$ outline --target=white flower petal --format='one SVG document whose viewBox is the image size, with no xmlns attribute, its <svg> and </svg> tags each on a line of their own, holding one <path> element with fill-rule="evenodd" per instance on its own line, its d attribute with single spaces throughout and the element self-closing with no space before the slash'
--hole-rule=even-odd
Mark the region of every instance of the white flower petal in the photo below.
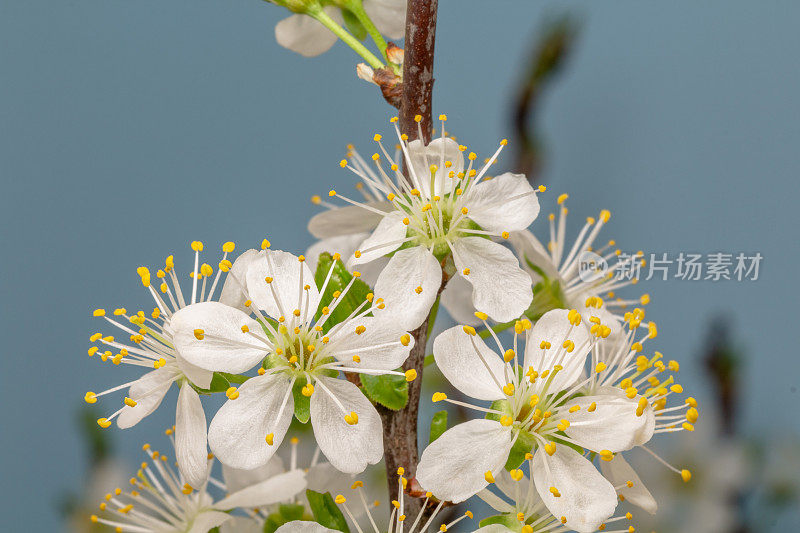
<svg viewBox="0 0 800 533">
<path fill-rule="evenodd" d="M 340 235 L 319 240 L 309 247 L 304 255 L 311 271 L 316 272 L 319 255 L 325 252 L 332 254 L 339 253 L 345 262 L 366 238 L 371 234 L 363 231 L 359 233 Z"/>
<path fill-rule="evenodd" d="M 216 302 L 202 302 L 182 308 L 173 315 L 171 322 L 175 347 L 183 359 L 205 370 L 238 373 L 245 372 L 262 360 L 266 353 L 266 348 L 257 348 L 259 341 L 241 330 L 245 324 L 252 332 L 262 333 L 260 324 L 238 309 Z M 196 330 L 203 330 L 202 340 L 197 338 Z"/>
<path fill-rule="evenodd" d="M 406 0 L 364 0 L 363 6 L 370 18 L 381 33 L 392 39 L 400 39 L 404 37 L 405 33 L 406 10 L 407 6 Z"/>
<path fill-rule="evenodd" d="M 212 510 L 208 510 L 200 513 L 196 516 L 188 533 L 205 533 L 229 520 L 231 517 L 229 514 Z"/>
<path fill-rule="evenodd" d="M 513 443 L 510 429 L 502 426 L 499 422 L 483 419 L 476 419 L 455 426 L 447 430 L 424 450 L 416 474 L 417 480 L 424 489 L 433 493 L 438 498 L 456 503 L 466 500 L 488 485 L 484 477 L 486 472 L 498 473 L 505 465 Z"/>
<path fill-rule="evenodd" d="M 248 299 L 245 294 L 246 286 L 246 272 L 251 262 L 258 257 L 258 250 L 250 249 L 241 254 L 232 264 L 230 271 L 227 274 L 218 301 L 221 303 L 234 307 L 249 315 L 250 311 L 243 303 Z"/>
<path fill-rule="evenodd" d="M 413 338 L 394 321 L 382 314 L 380 318 L 370 317 L 364 317 L 346 322 L 331 335 L 328 349 L 335 358 L 353 368 L 359 368 L 383 370 L 395 370 L 405 362 L 414 343 Z M 400 341 L 404 335 L 408 335 L 409 341 L 406 347 Z M 353 361 L 353 355 L 358 355 L 360 362 Z M 366 328 L 361 334 L 357 333 L 361 327 Z"/>
<path fill-rule="evenodd" d="M 571 423 L 565 433 L 581 446 L 597 452 L 604 450 L 615 452 L 628 450 L 641 443 L 641 439 L 648 434 L 652 435 L 655 419 L 651 408 L 645 409 L 642 416 L 636 416 L 639 398 L 630 399 L 609 388 L 603 388 L 595 395 L 579 397 L 565 404 L 564 408 L 568 409 L 577 405 L 581 408 L 573 413 L 568 413 L 563 416 Z M 591 413 L 587 409 L 593 402 L 597 408 Z"/>
<path fill-rule="evenodd" d="M 117 424 L 119 428 L 124 429 L 130 428 L 157 409 L 173 382 L 179 376 L 176 372 L 166 367 L 148 372 L 129 386 L 128 396 L 138 403 L 133 407 L 125 406 L 117 418 Z"/>
<path fill-rule="evenodd" d="M 621 486 L 619 493 L 624 497 L 626 501 L 640 508 L 653 515 L 657 512 L 658 504 L 650 492 L 635 471 L 619 453 L 610 462 L 604 461 L 600 461 L 600 466 L 602 474 L 615 486 Z M 628 487 L 627 482 L 632 482 L 632 486 Z"/>
<path fill-rule="evenodd" d="M 545 313 L 536 323 L 530 331 L 526 343 L 524 366 L 526 370 L 531 367 L 540 373 L 544 370 L 552 370 L 556 364 L 563 367 L 552 380 L 548 393 L 554 393 L 573 385 L 582 375 L 584 371 L 586 356 L 590 350 L 590 334 L 584 320 L 577 326 L 572 326 L 568 318 L 569 310 L 557 309 Z M 575 346 L 572 352 L 567 353 L 562 344 L 567 340 L 572 340 Z M 540 347 L 543 340 L 550 343 L 551 347 L 545 351 Z"/>
<path fill-rule="evenodd" d="M 346 473 L 360 473 L 369 465 L 378 463 L 382 458 L 383 452 L 382 423 L 375 408 L 356 386 L 345 380 L 320 376 L 310 402 L 310 416 L 317 444 L 330 463 L 339 470 Z M 344 416 L 354 411 L 358 416 L 358 424 L 350 425 L 345 421 Z M 344 408 L 344 413 L 327 391 L 322 390 L 322 386 L 326 387 Z"/>
<path fill-rule="evenodd" d="M 190 363 L 183 358 L 180 353 L 176 352 L 176 363 L 181 372 L 194 384 L 199 387 L 205 389 L 209 388 L 212 380 L 214 372 L 200 368 Z"/>
<path fill-rule="evenodd" d="M 416 246 L 396 252 L 379 276 L 375 286 L 375 295 L 384 299 L 385 307 L 383 312 L 397 320 L 399 327 L 409 331 L 414 330 L 425 320 L 436 298 L 441 282 L 441 266 L 429 250 L 421 246 Z M 421 286 L 422 292 L 416 292 Z"/>
<path fill-rule="evenodd" d="M 485 180 L 477 184 L 471 190 L 465 204 L 469 211 L 468 217 L 486 230 L 499 232 L 506 231 L 510 232 L 524 230 L 535 220 L 539 212 L 539 203 L 535 192 L 524 175 L 520 174 L 505 173 L 489 180 Z M 517 198 L 509 201 L 513 197 Z"/>
<path fill-rule="evenodd" d="M 540 447 L 537 451 L 533 460 L 533 478 L 537 491 L 550 512 L 557 518 L 566 517 L 566 526 L 580 533 L 592 533 L 614 513 L 617 503 L 617 496 L 614 487 L 596 469 L 591 462 L 574 450 L 564 445 L 558 445 L 554 455 L 550 456 Z M 550 491 L 554 486 L 561 496 L 555 497 Z"/>
<path fill-rule="evenodd" d="M 500 387 L 505 383 L 504 374 L 505 364 L 500 355 L 491 350 L 479 336 L 472 336 L 466 333 L 461 326 L 456 326 L 441 333 L 435 338 L 433 348 L 434 358 L 440 370 L 450 383 L 463 393 L 480 400 L 487 400 L 491 401 L 506 398 Z M 475 350 L 476 345 L 480 353 Z"/>
<path fill-rule="evenodd" d="M 296 14 L 288 17 L 278 22 L 275 28 L 275 36 L 278 43 L 282 46 L 298 53 L 306 57 L 314 57 L 327 51 L 335 44 L 337 37 L 318 21 L 307 15 Z M 332 18 L 341 24 L 342 18 L 339 10 L 329 6 L 325 8 L 325 12 Z"/>
<path fill-rule="evenodd" d="M 292 521 L 280 526 L 274 533 L 340 533 L 335 530 L 332 530 L 321 525 L 315 522 L 305 521 Z"/>
<path fill-rule="evenodd" d="M 472 300 L 472 285 L 460 274 L 452 277 L 448 282 L 441 295 L 441 304 L 456 323 L 467 325 L 477 325 L 482 323 L 474 314 L 476 310 L 473 305 Z"/>
<path fill-rule="evenodd" d="M 453 246 L 455 264 L 460 276 L 467 267 L 470 273 L 464 278 L 473 285 L 473 304 L 476 309 L 486 313 L 495 320 L 502 322 L 513 320 L 526 311 L 533 298 L 531 277 L 520 268 L 516 257 L 510 250 L 499 244 L 481 237 L 466 237 L 456 240 Z"/>
<path fill-rule="evenodd" d="M 290 500 L 306 488 L 306 482 L 305 475 L 302 470 L 296 469 L 275 476 L 230 494 L 215 505 L 215 509 L 226 510 L 238 507 L 247 508 L 260 507 Z"/>
<path fill-rule="evenodd" d="M 511 232 L 509 241 L 516 252 L 521 265 L 526 269 L 535 281 L 541 280 L 541 276 L 529 268 L 528 261 L 539 268 L 550 278 L 556 280 L 560 279 L 557 267 L 554 265 L 549 252 L 533 234 L 528 230 Z"/>
<path fill-rule="evenodd" d="M 348 205 L 319 213 L 311 218 L 308 225 L 308 230 L 315 238 L 322 239 L 345 235 L 350 235 L 358 233 L 371 233 L 377 226 L 384 216 L 370 210 L 354 205 Z M 365 205 L 386 213 L 393 212 L 394 208 L 390 202 L 366 202 Z"/>
<path fill-rule="evenodd" d="M 282 316 L 288 316 L 296 309 L 304 312 L 307 304 L 309 317 L 313 317 L 319 305 L 321 297 L 315 283 L 314 276 L 306 262 L 301 262 L 298 257 L 290 253 L 278 250 L 263 250 L 249 267 L 246 276 L 248 293 L 254 304 L 268 315 L 276 319 Z M 271 284 L 265 281 L 267 277 L 272 278 Z M 309 286 L 309 290 L 303 290 L 304 286 Z"/>
<path fill-rule="evenodd" d="M 266 464 L 249 470 L 234 468 L 228 465 L 222 464 L 223 477 L 227 491 L 229 494 L 255 484 L 282 473 L 286 471 L 283 461 L 280 456 L 274 455 Z"/>
<path fill-rule="evenodd" d="M 205 414 L 198 394 L 187 382 L 181 386 L 179 394 L 176 413 L 175 436 L 175 446 L 176 458 L 179 469 L 186 483 L 195 488 L 203 487 L 209 472 L 208 467 L 206 421 Z"/>
<path fill-rule="evenodd" d="M 457 180 L 450 179 L 449 174 L 452 170 L 456 175 L 464 169 L 462 153 L 459 149 L 456 141 L 448 137 L 443 139 L 440 137 L 433 140 L 425 146 L 418 140 L 411 141 L 408 146 L 411 163 L 417 178 L 421 182 L 419 187 L 425 197 L 430 198 L 435 194 L 442 196 L 452 191 Z M 434 177 L 434 194 L 431 193 L 431 165 L 437 165 L 437 170 Z M 441 160 L 453 162 L 451 168 L 446 168 Z"/>
<path fill-rule="evenodd" d="M 370 236 L 365 239 L 359 246 L 359 250 L 363 250 L 359 257 L 351 256 L 347 259 L 348 268 L 352 269 L 354 265 L 368 263 L 378 258 L 386 255 L 394 251 L 401 246 L 402 243 L 398 241 L 406 237 L 407 227 L 402 221 L 403 215 L 397 212 L 393 212 L 384 217 Z"/>
<path fill-rule="evenodd" d="M 285 435 L 293 416 L 294 408 L 290 387 L 291 381 L 284 375 L 277 373 L 251 378 L 238 388 L 239 396 L 236 400 L 228 400 L 219 410 L 210 424 L 208 438 L 210 448 L 222 463 L 241 469 L 251 469 L 266 464 L 276 451 Z M 273 433 L 273 445 L 266 444 L 266 436 Z M 282 411 L 278 412 L 285 397 L 287 401 Z"/>
</svg>

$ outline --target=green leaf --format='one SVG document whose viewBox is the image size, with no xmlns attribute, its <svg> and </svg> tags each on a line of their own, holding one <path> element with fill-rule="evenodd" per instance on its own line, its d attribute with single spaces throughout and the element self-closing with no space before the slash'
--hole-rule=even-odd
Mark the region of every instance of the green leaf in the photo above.
<svg viewBox="0 0 800 533">
<path fill-rule="evenodd" d="M 334 265 L 333 259 L 330 253 L 324 252 L 319 257 L 315 278 L 316 285 L 320 290 L 333 265 L 333 272 L 325 292 L 322 296 L 320 307 L 314 319 L 319 320 L 322 315 L 321 307 L 330 306 L 333 299 L 333 293 L 337 291 L 343 291 L 353 278 L 352 274 L 347 270 L 341 260 L 337 260 Z M 323 331 L 327 332 L 335 325 L 343 321 L 358 307 L 364 302 L 371 291 L 370 287 L 360 279 L 356 279 L 352 286 L 337 305 L 323 326 Z M 364 309 L 369 308 L 372 304 L 367 304 Z"/>
<path fill-rule="evenodd" d="M 526 453 L 532 453 L 532 451 L 536 445 L 536 439 L 529 433 L 527 431 L 521 430 L 518 437 L 511 450 L 505 466 L 506 470 L 512 470 L 517 468 L 524 462 Z"/>
<path fill-rule="evenodd" d="M 316 522 L 330 529 L 341 531 L 345 533 L 349 533 L 349 529 L 344 516 L 329 492 L 323 494 L 309 489 L 305 492 Z"/>
<path fill-rule="evenodd" d="M 305 512 L 305 506 L 302 504 L 281 504 L 279 507 L 279 514 L 283 517 L 288 521 L 301 520 Z"/>
<path fill-rule="evenodd" d="M 446 410 L 441 410 L 434 414 L 431 422 L 430 431 L 429 444 L 433 442 L 437 439 L 447 430 L 448 420 L 448 414 Z"/>
<path fill-rule="evenodd" d="M 346 9 L 341 9 L 345 25 L 352 35 L 359 40 L 362 41 L 367 37 L 367 30 L 352 12 Z"/>
<path fill-rule="evenodd" d="M 304 424 L 308 422 L 310 418 L 310 398 L 302 394 L 302 389 L 306 384 L 308 380 L 304 377 L 299 377 L 295 382 L 292 389 L 294 404 L 294 415 L 300 422 Z"/>
<path fill-rule="evenodd" d="M 405 407 L 408 402 L 408 383 L 403 375 L 387 375 L 373 376 L 362 374 L 360 376 L 363 389 L 371 400 L 393 410 L 399 410 Z"/>
</svg>

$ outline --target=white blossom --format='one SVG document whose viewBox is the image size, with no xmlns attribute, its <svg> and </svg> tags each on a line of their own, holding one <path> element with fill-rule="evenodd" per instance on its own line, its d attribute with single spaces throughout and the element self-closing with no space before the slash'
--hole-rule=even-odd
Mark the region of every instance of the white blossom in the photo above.
<svg viewBox="0 0 800 533">
<path fill-rule="evenodd" d="M 225 486 L 212 477 L 196 488 L 190 485 L 182 475 L 171 468 L 169 458 L 146 444 L 142 448 L 148 454 L 149 462 L 143 462 L 135 476 L 130 479 L 131 490 L 125 491 L 119 486 L 107 494 L 100 505 L 103 516 L 91 515 L 91 521 L 113 527 L 119 532 L 142 533 L 204 533 L 228 521 L 232 516 L 225 511 L 238 507 L 252 507 L 272 504 L 292 498 L 306 487 L 305 475 L 302 470 L 296 469 L 274 475 L 260 482 L 230 493 L 226 497 L 217 500 L 212 496 L 209 485 Z M 210 471 L 214 456 L 208 455 L 206 469 Z"/>
<path fill-rule="evenodd" d="M 182 474 L 193 487 L 203 483 L 206 475 L 206 417 L 196 388 L 207 389 L 210 385 L 214 372 L 194 365 L 182 356 L 174 341 L 174 318 L 180 311 L 211 303 L 222 274 L 232 266 L 227 257 L 234 249 L 234 242 L 223 244 L 223 256 L 216 274 L 211 266 L 200 262 L 200 253 L 203 249 L 203 243 L 195 240 L 191 246 L 195 252 L 191 291 L 184 293 L 176 271 L 174 257 L 168 255 L 164 268 L 157 271 L 156 277 L 161 282 L 155 287 L 149 268 L 143 267 L 137 269 L 143 285 L 153 298 L 156 306 L 151 312 L 128 313 L 127 309 L 119 308 L 110 313 L 101 308 L 94 311 L 94 317 L 101 317 L 120 331 L 122 338 L 95 332 L 89 339 L 109 348 L 103 352 L 97 345 L 90 348 L 88 353 L 114 365 L 127 364 L 146 371 L 140 378 L 120 384 L 100 393 L 86 392 L 85 399 L 87 403 L 96 403 L 100 397 L 128 388 L 128 393 L 121 407 L 110 415 L 99 419 L 98 424 L 102 427 L 109 427 L 114 419 L 122 430 L 133 426 L 157 409 L 173 383 L 180 385 L 176 413 L 176 456 Z"/>
<path fill-rule="evenodd" d="M 613 514 L 617 501 L 616 489 L 596 469 L 586 455 L 587 450 L 608 461 L 617 453 L 648 442 L 655 429 L 655 418 L 649 400 L 636 392 L 610 387 L 597 388 L 593 394 L 577 395 L 592 378 L 585 376 L 587 356 L 609 331 L 600 324 L 587 325 L 577 310 L 556 310 L 545 313 L 534 327 L 526 318 L 515 323 L 513 347 L 505 349 L 499 339 L 493 336 L 500 353 L 489 348 L 470 326 L 456 327 L 439 334 L 434 343 L 434 357 L 442 373 L 461 392 L 475 399 L 494 402 L 489 409 L 449 399 L 444 393 L 435 393 L 434 401 L 444 400 L 485 412 L 490 417 L 465 422 L 450 429 L 424 450 L 417 472 L 417 479 L 422 487 L 440 498 L 456 502 L 464 500 L 486 487 L 505 466 L 518 438 L 526 459 L 531 460 L 534 485 L 549 511 L 556 517 L 564 517 L 566 526 L 582 533 L 593 531 Z M 595 365 L 589 375 L 604 371 L 604 367 Z M 520 337 L 524 337 L 524 348 L 520 347 Z M 485 321 L 486 313 L 476 313 Z"/>
<path fill-rule="evenodd" d="M 385 306 L 378 298 L 370 308 L 371 295 L 343 321 L 330 327 L 328 321 L 358 278 L 358 272 L 343 290 L 335 292 L 333 301 L 328 306 L 321 302 L 335 269 L 333 264 L 319 290 L 303 256 L 295 256 L 287 252 L 266 249 L 243 253 L 232 267 L 228 282 L 237 284 L 243 305 L 255 318 L 235 307 L 211 302 L 185 309 L 174 317 L 176 346 L 189 362 L 203 369 L 235 373 L 245 372 L 266 359 L 257 376 L 249 379 L 237 389 L 233 386 L 226 392 L 229 399 L 216 414 L 209 427 L 209 446 L 223 463 L 236 468 L 251 469 L 267 463 L 283 439 L 294 413 L 293 389 L 295 382 L 303 383 L 302 394 L 310 399 L 310 418 L 318 445 L 331 463 L 342 472 L 356 473 L 380 460 L 383 454 L 381 420 L 375 408 L 354 384 L 336 377 L 340 371 L 373 375 L 395 374 L 414 380 L 414 370 L 405 373 L 394 370 L 404 362 L 414 341 L 389 315 L 370 316 L 371 312 Z"/>
<path fill-rule="evenodd" d="M 327 51 L 335 44 L 337 37 L 326 27 L 310 16 L 303 14 L 294 14 L 278 22 L 275 29 L 275 36 L 279 44 L 306 57 L 311 57 L 319 55 Z M 380 32 L 393 39 L 401 39 L 405 34 L 406 0 L 363 0 L 363 7 L 367 14 Z M 323 8 L 326 14 L 339 24 L 344 23 L 340 8 L 330 5 Z"/>
<path fill-rule="evenodd" d="M 385 200 L 360 202 L 344 197 L 332 189 L 329 194 L 353 205 L 349 208 L 331 210 L 312 219 L 310 229 L 326 226 L 330 228 L 321 238 L 371 232 L 349 259 L 348 266 L 367 264 L 390 255 L 375 284 L 376 295 L 383 297 L 397 319 L 408 329 L 416 328 L 423 322 L 438 294 L 445 268 L 446 273 L 472 286 L 472 303 L 498 321 L 513 320 L 528 308 L 532 298 L 531 279 L 520 267 L 514 253 L 491 238 L 508 238 L 511 232 L 527 228 L 538 214 L 539 208 L 536 192 L 522 175 L 506 173 L 490 179 L 487 174 L 506 142 L 478 169 L 472 168 L 477 156 L 470 152 L 466 169 L 463 154 L 466 148 L 443 134 L 425 147 L 420 140 L 408 142 L 406 135 L 401 135 L 393 119 L 404 160 L 409 172 L 408 182 L 400 171 L 399 164 L 386 151 L 378 134 L 374 137 L 381 151 L 372 157 L 376 165 L 375 172 L 365 172 L 361 160 L 352 165 L 345 159 L 341 163 L 360 177 L 372 194 Z M 388 160 L 389 170 L 381 165 L 381 157 Z M 447 117 L 441 115 L 442 125 Z"/>
</svg>

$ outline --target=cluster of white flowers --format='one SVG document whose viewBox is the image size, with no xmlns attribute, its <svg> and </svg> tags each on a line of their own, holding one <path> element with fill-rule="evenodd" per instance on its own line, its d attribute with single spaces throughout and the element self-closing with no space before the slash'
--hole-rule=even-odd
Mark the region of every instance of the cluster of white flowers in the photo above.
<svg viewBox="0 0 800 533">
<path fill-rule="evenodd" d="M 588 219 L 572 246 L 567 246 L 565 194 L 558 198 L 559 217 L 550 216 L 550 241 L 544 246 L 529 229 L 539 215 L 539 194 L 521 174 L 489 175 L 506 141 L 484 163 L 445 133 L 445 115 L 441 115 L 441 136 L 426 146 L 396 131 L 397 149 L 390 155 L 379 134 L 372 166 L 352 148 L 340 165 L 358 176 L 364 200 L 355 200 L 331 190 L 329 196 L 351 205 L 338 206 L 316 197 L 312 200 L 329 208 L 311 219 L 310 231 L 320 239 L 305 256 L 272 249 L 268 240 L 230 260 L 236 245 L 225 242 L 217 269 L 200 260 L 205 245 L 195 240 L 190 289 L 182 286 L 172 254 L 154 274 L 143 266 L 137 272 L 156 305 L 150 312 L 96 309 L 93 314 L 121 330 L 121 339 L 95 332 L 89 353 L 115 365 L 128 364 L 147 370 L 142 377 L 84 397 L 89 404 L 111 393 L 128 389 L 120 408 L 97 423 L 129 428 L 157 409 L 173 383 L 179 387 L 174 428 L 167 431 L 175 446 L 176 473 L 165 456 L 145 446 L 150 459 L 131 480 L 132 491 L 109 494 L 92 520 L 125 531 L 261 531 L 269 520 L 281 533 L 331 531 L 334 525 L 308 513 L 316 506 L 302 491 L 332 492 L 356 530 L 362 513 L 350 508 L 338 485 L 383 459 L 383 424 L 374 404 L 382 401 L 366 389 L 365 381 L 381 378 L 405 385 L 417 379 L 417 370 L 401 370 L 415 344 L 415 330 L 426 324 L 439 300 L 459 325 L 440 333 L 432 343 L 434 363 L 456 390 L 478 404 L 435 392 L 431 398 L 475 410 L 481 417 L 452 426 L 426 447 L 412 477 L 417 494 L 406 493 L 409 479 L 399 470 L 399 500 L 393 502 L 387 531 L 425 532 L 444 506 L 478 496 L 499 514 L 484 519 L 480 532 L 608 531 L 632 514 L 615 514 L 621 500 L 653 513 L 657 503 L 622 454 L 639 448 L 688 481 L 692 474 L 669 465 L 646 446 L 656 434 L 691 430 L 699 415 L 693 398 L 671 402 L 684 391 L 674 378 L 679 363 L 645 351 L 645 345 L 658 335 L 655 323 L 644 319 L 648 297 L 623 301 L 613 294 L 621 285 L 611 275 L 585 281 L 578 274 L 578 256 L 589 249 L 612 261 L 614 244 L 593 247 L 610 212 Z M 288 470 L 276 454 L 293 421 L 311 424 L 317 448 L 308 470 L 298 468 L 295 439 Z M 224 392 L 228 399 L 207 424 L 202 397 Z M 403 499 L 424 494 L 423 512 L 407 521 Z M 373 531 L 380 531 L 358 481 L 352 482 Z M 214 458 L 223 465 L 224 482 L 211 475 Z M 473 515 L 469 512 L 440 526 L 442 532 Z M 279 503 L 299 505 L 297 512 L 273 509 Z M 228 494 L 217 501 L 211 494 L 216 490 Z"/>
</svg>

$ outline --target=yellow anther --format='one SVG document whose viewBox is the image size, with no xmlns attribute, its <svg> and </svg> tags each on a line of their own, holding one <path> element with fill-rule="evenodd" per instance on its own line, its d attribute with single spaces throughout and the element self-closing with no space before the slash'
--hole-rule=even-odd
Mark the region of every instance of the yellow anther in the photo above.
<svg viewBox="0 0 800 533">
<path fill-rule="evenodd" d="M 261 245 L 261 249 L 263 250 L 267 249 L 271 247 L 271 242 L 267 239 L 263 239 Z"/>
<path fill-rule="evenodd" d="M 366 327 L 362 325 L 358 325 L 355 329 L 355 333 L 358 335 L 360 335 L 366 331 Z"/>
<path fill-rule="evenodd" d="M 599 362 L 595 367 L 595 372 L 598 373 L 603 372 L 605 369 L 606 371 L 607 366 L 604 362 Z"/>
<path fill-rule="evenodd" d="M 228 241 L 222 245 L 223 252 L 228 253 L 230 253 L 234 251 L 235 247 L 235 243 L 230 241 Z"/>
<path fill-rule="evenodd" d="M 310 383 L 308 383 L 302 387 L 301 392 L 305 397 L 311 397 L 315 391 L 315 387 Z"/>
<path fill-rule="evenodd" d="M 124 404 L 129 407 L 135 407 L 137 404 L 138 403 L 134 400 L 128 397 L 125 397 L 124 400 Z"/>
<path fill-rule="evenodd" d="M 508 383 L 502 387 L 504 393 L 508 396 L 513 396 L 515 391 L 515 387 L 513 383 Z"/>
<path fill-rule="evenodd" d="M 477 333 L 474 327 L 466 325 L 465 324 L 462 328 L 465 333 L 471 336 L 475 336 Z"/>
<path fill-rule="evenodd" d="M 486 471 L 484 475 L 484 479 L 488 482 L 486 483 L 493 483 L 496 481 L 495 480 L 491 471 Z"/>
<path fill-rule="evenodd" d="M 504 356 L 503 357 L 505 362 L 509 362 L 513 360 L 516 354 L 513 349 L 509 349 L 504 352 Z"/>
<path fill-rule="evenodd" d="M 422 116 L 418 114 L 416 116 L 415 114 L 414 120 L 415 122 L 420 123 L 422 120 Z"/>
<path fill-rule="evenodd" d="M 97 400 L 96 393 L 90 391 L 85 394 L 84 399 L 86 403 L 93 404 L 97 402 Z"/>
<path fill-rule="evenodd" d="M 380 155 L 378 153 L 374 153 L 371 157 L 373 160 L 374 161 L 378 161 L 380 159 Z"/>
<path fill-rule="evenodd" d="M 353 412 L 351 412 L 351 413 L 344 416 L 344 419 L 347 424 L 352 425 L 356 425 L 358 422 L 358 417 L 357 413 Z"/>
<path fill-rule="evenodd" d="M 504 231 L 501 233 L 501 237 L 504 239 L 508 239 L 510 237 L 510 233 L 508 231 Z"/>
<path fill-rule="evenodd" d="M 414 381 L 417 377 L 417 371 L 414 369 L 410 369 L 406 371 L 405 372 L 405 378 L 407 382 L 411 382 Z"/>
<path fill-rule="evenodd" d="M 509 473 L 514 480 L 516 481 L 520 481 L 523 477 L 523 471 L 520 469 L 514 469 L 509 472 Z"/>
<path fill-rule="evenodd" d="M 688 482 L 692 479 L 692 475 L 691 471 L 687 469 L 683 469 L 681 472 L 681 477 L 684 482 Z"/>
<path fill-rule="evenodd" d="M 433 395 L 432 400 L 434 403 L 437 402 L 447 399 L 447 395 L 445 393 L 441 392 L 435 392 Z"/>
<path fill-rule="evenodd" d="M 408 346 L 410 343 L 411 338 L 409 334 L 403 334 L 400 339 L 401 344 L 404 346 Z"/>
<path fill-rule="evenodd" d="M 507 427 L 511 426 L 513 423 L 513 419 L 511 416 L 505 415 L 500 418 L 500 422 L 502 426 Z"/>
<path fill-rule="evenodd" d="M 357 480 L 351 485 L 351 489 L 355 490 L 355 489 L 363 487 L 363 482 L 359 480 Z"/>
<path fill-rule="evenodd" d="M 88 349 L 88 354 L 91 358 L 99 349 L 99 348 L 95 346 L 94 346 Z"/>
<path fill-rule="evenodd" d="M 670 389 L 673 393 L 677 393 L 679 394 L 683 392 L 683 387 L 679 384 L 675 384 L 670 387 Z"/>
<path fill-rule="evenodd" d="M 686 422 L 682 424 L 682 428 L 687 431 L 693 432 L 695 428 L 694 427 L 693 425 L 687 422 Z"/>
<path fill-rule="evenodd" d="M 272 446 L 274 443 L 274 434 L 272 433 L 270 433 L 266 435 L 265 440 L 268 445 Z"/>
<path fill-rule="evenodd" d="M 471 272 L 469 268 L 465 268 L 462 271 L 462 273 L 464 276 L 468 276 L 470 273 Z"/>
<path fill-rule="evenodd" d="M 199 329 L 194 329 L 194 337 L 198 340 L 203 340 L 204 338 L 204 331 L 205 330 L 197 328 Z"/>
<path fill-rule="evenodd" d="M 569 414 L 570 413 L 574 413 L 580 410 L 581 409 L 580 405 L 575 405 L 568 409 Z"/>
<path fill-rule="evenodd" d="M 417 294 L 421 294 L 423 291 L 423 290 L 422 286 L 417 286 L 419 287 L 416 287 L 415 291 Z"/>
<path fill-rule="evenodd" d="M 634 387 L 630 386 L 632 387 L 628 387 L 625 391 L 626 396 L 630 399 L 632 399 L 636 396 L 638 395 L 638 390 Z"/>
<path fill-rule="evenodd" d="M 549 492 L 555 497 L 557 498 L 561 497 L 561 495 L 559 491 L 558 491 L 556 487 L 553 486 L 549 488 Z"/>
<path fill-rule="evenodd" d="M 486 320 L 488 319 L 488 315 L 486 313 L 478 311 L 476 311 L 473 315 L 481 320 Z"/>
<path fill-rule="evenodd" d="M 106 418 L 100 418 L 97 420 L 97 424 L 102 428 L 107 428 L 111 425 L 111 421 Z"/>
<path fill-rule="evenodd" d="M 96 317 L 101 317 L 105 316 L 106 312 L 104 309 L 95 309 L 93 312 L 93 316 Z"/>
<path fill-rule="evenodd" d="M 608 222 L 611 216 L 611 215 L 610 211 L 606 210 L 602 210 L 600 214 L 600 218 L 604 223 Z"/>
<path fill-rule="evenodd" d="M 237 399 L 239 397 L 239 393 L 236 387 L 231 386 L 227 389 L 225 393 L 228 398 L 228 399 L 233 400 Z"/>
<path fill-rule="evenodd" d="M 546 453 L 551 456 L 555 453 L 556 449 L 556 444 L 552 441 L 547 443 L 544 447 Z"/>
</svg>

